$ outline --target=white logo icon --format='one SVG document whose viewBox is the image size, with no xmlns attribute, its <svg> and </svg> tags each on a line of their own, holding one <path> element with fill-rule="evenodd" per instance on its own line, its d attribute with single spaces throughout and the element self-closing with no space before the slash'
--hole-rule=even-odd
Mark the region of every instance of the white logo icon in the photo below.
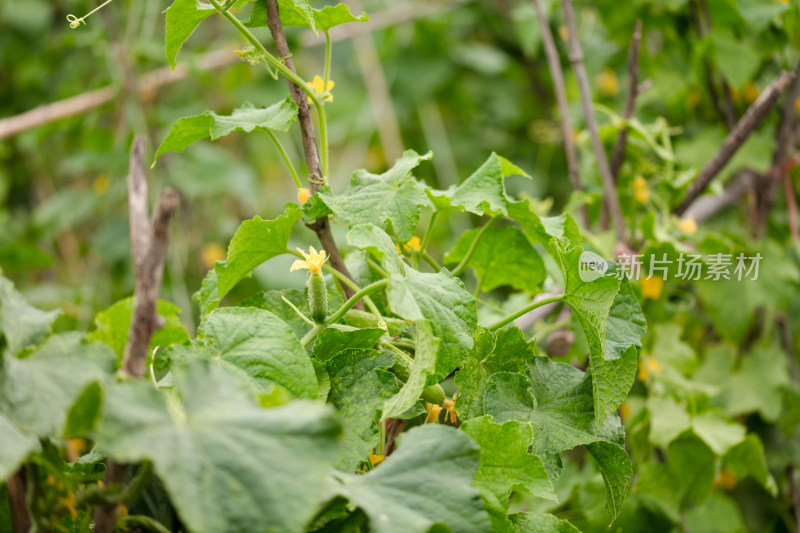
<svg viewBox="0 0 800 533">
<path fill-rule="evenodd" d="M 582 281 L 588 283 L 600 278 L 604 276 L 609 267 L 608 262 L 599 255 L 590 251 L 583 251 L 579 260 L 579 276 Z"/>
</svg>

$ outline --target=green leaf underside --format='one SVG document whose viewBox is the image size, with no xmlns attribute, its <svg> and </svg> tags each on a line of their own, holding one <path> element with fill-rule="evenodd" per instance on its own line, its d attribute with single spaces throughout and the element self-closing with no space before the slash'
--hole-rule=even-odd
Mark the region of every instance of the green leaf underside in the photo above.
<svg viewBox="0 0 800 533">
<path fill-rule="evenodd" d="M 529 513 L 515 513 L 517 514 L 508 515 L 517 533 L 580 533 L 580 531 L 566 520 L 562 520 L 552 515 L 547 514 Z"/>
<path fill-rule="evenodd" d="M 418 223 L 422 207 L 430 204 L 425 193 L 425 186 L 411 177 L 411 171 L 423 161 L 431 159 L 432 154 L 419 155 L 412 150 L 407 150 L 391 169 L 379 175 L 360 170 L 354 173 L 348 187 L 340 194 L 320 194 L 320 197 L 339 219 L 351 226 L 362 224 L 371 224 L 395 235 L 404 243 L 413 236 Z"/>
<path fill-rule="evenodd" d="M 174 362 L 183 362 L 199 358 L 207 359 L 235 377 L 246 377 L 256 391 L 269 391 L 274 384 L 283 387 L 295 398 L 314 399 L 318 397 L 318 386 L 313 366 L 297 337 L 288 325 L 270 312 L 252 307 L 225 307 L 211 312 L 198 327 L 198 339 L 191 347 L 179 346 L 172 349 L 169 354 Z"/>
<path fill-rule="evenodd" d="M 454 277 L 445 269 L 437 273 L 421 273 L 409 267 L 405 267 L 405 276 L 398 274 L 391 275 L 387 292 L 389 304 L 393 312 L 402 317 L 411 320 L 426 320 L 430 322 L 433 336 L 440 340 L 435 370 L 428 378 L 427 385 L 431 385 L 443 379 L 462 363 L 473 347 L 473 333 L 477 324 L 477 312 L 475 298 L 465 290 L 462 280 Z"/>
<path fill-rule="evenodd" d="M 284 100 L 265 108 L 257 108 L 248 102 L 244 103 L 240 108 L 234 109 L 231 115 L 219 115 L 211 111 L 207 111 L 201 115 L 180 118 L 171 127 L 167 137 L 160 143 L 154 158 L 154 162 L 163 154 L 170 151 L 181 152 L 192 143 L 210 137 L 213 141 L 237 131 L 248 133 L 259 130 L 287 131 L 297 116 L 297 106 L 288 95 Z"/>
<path fill-rule="evenodd" d="M 403 418 L 403 414 L 409 410 L 418 400 L 428 381 L 429 376 L 435 372 L 440 343 L 440 339 L 435 337 L 430 323 L 425 320 L 416 320 L 417 333 L 414 363 L 409 378 L 398 394 L 385 402 L 383 409 L 383 419 L 390 418 Z"/>
<path fill-rule="evenodd" d="M 520 230 L 513 227 L 498 228 L 490 227 L 485 231 L 473 252 L 467 265 L 474 270 L 483 290 L 490 291 L 502 286 L 508 286 L 531 293 L 536 293 L 547 276 L 544 263 L 538 252 L 533 248 Z M 443 259 L 446 264 L 459 263 L 466 255 L 480 228 L 462 233 L 454 247 Z"/>
<path fill-rule="evenodd" d="M 21 430 L 0 412 L 0 435 L 2 435 L 2 446 L 0 446 L 0 479 L 6 479 L 17 470 L 29 454 L 33 453 L 39 450 L 39 442 L 35 435 L 30 434 Z"/>
<path fill-rule="evenodd" d="M 386 370 L 394 364 L 394 355 L 389 352 L 381 352 L 365 349 L 352 349 L 339 352 L 324 363 L 331 380 L 331 390 L 329 394 L 329 402 L 335 406 L 342 420 L 344 431 L 344 443 L 337 467 L 343 470 L 351 471 L 356 470 L 361 462 L 367 461 L 369 452 L 378 445 L 379 431 L 379 414 L 385 401 L 397 393 L 399 389 L 396 378 Z"/>
<path fill-rule="evenodd" d="M 310 8 L 310 16 L 308 2 L 297 2 L 293 0 L 278 0 L 279 12 L 282 25 L 287 26 L 301 27 L 314 29 L 314 27 L 326 32 L 336 26 L 351 22 L 369 22 L 369 17 L 363 12 L 357 16 L 353 15 L 348 5 L 338 4 L 334 6 L 325 6 L 320 9 Z M 256 0 L 249 20 L 245 25 L 249 27 L 262 27 L 267 26 L 267 15 L 266 0 Z"/>
<path fill-rule="evenodd" d="M 212 5 L 194 0 L 175 0 L 166 11 L 165 49 L 167 60 L 174 70 L 178 53 L 182 46 L 187 41 L 198 25 L 216 11 Z"/>
<path fill-rule="evenodd" d="M 489 531 L 489 521 L 478 490 L 471 485 L 479 467 L 480 447 L 465 433 L 443 425 L 431 424 L 414 428 L 399 436 L 397 450 L 374 470 L 364 475 L 338 475 L 339 484 L 335 490 L 362 509 L 369 518 L 371 530 L 377 533 L 426 533 L 436 524 L 446 524 L 455 533 Z"/>
<path fill-rule="evenodd" d="M 16 355 L 25 348 L 35 344 L 44 338 L 50 331 L 52 325 L 61 313 L 57 310 L 47 311 L 41 311 L 29 305 L 18 291 L 14 288 L 14 284 L 6 278 L 0 277 L 0 332 L 5 338 L 5 352 L 11 355 Z"/>
<path fill-rule="evenodd" d="M 259 408 L 251 398 L 240 391 L 235 380 L 212 366 L 197 361 L 174 372 L 178 396 L 158 391 L 145 381 L 116 384 L 109 390 L 97 436 L 98 446 L 116 460 L 124 462 L 150 460 L 187 528 L 196 533 L 247 531 L 255 524 L 269 531 L 301 532 L 322 501 L 324 484 L 320 481 L 329 471 L 339 453 L 340 428 L 332 409 L 317 403 L 295 402 L 285 406 L 268 409 Z"/>
</svg>

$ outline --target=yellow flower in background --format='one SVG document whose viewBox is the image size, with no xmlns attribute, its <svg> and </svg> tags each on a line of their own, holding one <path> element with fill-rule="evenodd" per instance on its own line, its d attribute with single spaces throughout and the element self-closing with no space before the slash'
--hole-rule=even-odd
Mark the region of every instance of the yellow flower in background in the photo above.
<svg viewBox="0 0 800 533">
<path fill-rule="evenodd" d="M 661 277 L 651 276 L 641 280 L 642 294 L 643 298 L 656 300 L 659 299 L 663 291 L 664 281 Z"/>
<path fill-rule="evenodd" d="M 565 25 L 561 25 L 558 29 L 558 33 L 561 38 L 565 41 L 567 41 L 568 40 L 570 35 L 569 30 Z"/>
<path fill-rule="evenodd" d="M 618 79 L 615 71 L 607 67 L 598 78 L 598 85 L 604 92 L 612 96 L 617 95 L 620 89 Z"/>
<path fill-rule="evenodd" d="M 204 268 L 208 270 L 214 267 L 215 263 L 226 258 L 226 250 L 216 243 L 209 243 L 204 246 L 202 252 L 202 260 Z"/>
<path fill-rule="evenodd" d="M 690 235 L 692 235 L 696 233 L 698 227 L 694 217 L 690 216 L 681 220 L 677 225 L 680 230 Z"/>
<path fill-rule="evenodd" d="M 416 236 L 412 236 L 410 240 L 404 245 L 414 251 L 421 251 L 421 242 L 420 238 Z M 399 255 L 403 253 L 403 252 L 398 244 L 396 247 Z"/>
<path fill-rule="evenodd" d="M 96 194 L 101 195 L 107 191 L 109 184 L 108 176 L 105 174 L 101 174 L 96 177 L 93 181 L 92 185 L 93 189 Z"/>
<path fill-rule="evenodd" d="M 630 408 L 629 403 L 625 402 L 620 405 L 619 410 L 619 415 L 623 420 L 627 419 L 630 415 Z"/>
<path fill-rule="evenodd" d="M 76 507 L 77 503 L 75 495 L 73 492 L 67 492 L 65 496 L 58 497 L 58 502 L 67 509 L 70 515 L 73 520 L 77 519 L 78 515 Z"/>
<path fill-rule="evenodd" d="M 307 85 L 312 88 L 321 96 L 324 101 L 333 102 L 333 96 L 330 92 L 335 84 L 332 80 L 328 80 L 327 89 L 324 85 L 324 80 L 318 75 L 316 75 L 311 82 L 307 82 Z M 309 96 L 308 103 L 312 102 L 312 100 Z"/>
<path fill-rule="evenodd" d="M 325 250 L 322 250 L 318 253 L 312 245 L 308 254 L 298 247 L 297 250 L 306 260 L 297 260 L 290 266 L 290 272 L 302 269 L 308 269 L 313 274 L 318 274 L 321 270 L 323 264 L 327 258 Z"/>
<path fill-rule="evenodd" d="M 443 409 L 441 405 L 432 404 L 428 403 L 427 406 L 428 415 L 425 423 L 437 423 L 440 414 Z"/>
<path fill-rule="evenodd" d="M 369 459 L 372 465 L 375 466 L 382 462 L 386 456 L 382 455 L 377 455 L 370 451 L 369 455 Z"/>
<path fill-rule="evenodd" d="M 753 103 L 758 97 L 760 93 L 758 88 L 751 82 L 747 82 L 743 88 L 742 93 L 744 97 L 745 102 L 749 103 Z"/>
<path fill-rule="evenodd" d="M 738 483 L 738 478 L 736 474 L 726 469 L 722 469 L 712 482 L 712 487 L 719 487 L 727 491 L 731 491 L 735 489 Z"/>
<path fill-rule="evenodd" d="M 649 197 L 649 192 L 647 186 L 647 181 L 641 176 L 636 176 L 633 183 L 634 195 L 636 201 L 643 204 L 646 203 Z"/>
<path fill-rule="evenodd" d="M 797 113 L 800 113 L 800 96 L 796 101 L 796 109 Z"/>
<path fill-rule="evenodd" d="M 650 372 L 659 373 L 663 370 L 663 367 L 658 361 L 651 357 L 649 357 L 644 360 L 640 359 L 639 364 L 638 380 L 643 381 L 649 378 Z"/>
<path fill-rule="evenodd" d="M 304 205 L 309 199 L 311 197 L 311 193 L 310 192 L 307 188 L 302 187 L 297 190 L 298 201 L 300 205 Z"/>
</svg>

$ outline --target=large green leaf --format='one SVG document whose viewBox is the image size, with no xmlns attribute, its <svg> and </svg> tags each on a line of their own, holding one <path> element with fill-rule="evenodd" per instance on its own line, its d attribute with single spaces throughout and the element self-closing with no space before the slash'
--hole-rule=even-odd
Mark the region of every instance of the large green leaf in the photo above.
<svg viewBox="0 0 800 533">
<path fill-rule="evenodd" d="M 5 352 L 15 356 L 25 348 L 38 342 L 48 334 L 53 323 L 60 314 L 59 310 L 43 311 L 30 306 L 15 288 L 13 283 L 6 278 L 0 277 L 0 331 L 5 339 Z"/>
<path fill-rule="evenodd" d="M 486 413 L 493 416 L 495 422 L 514 420 L 531 423 L 535 431 L 531 451 L 541 458 L 551 477 L 556 476 L 560 470 L 560 457 L 562 452 L 584 444 L 598 463 L 606 483 L 606 506 L 613 519 L 621 511 L 622 498 L 627 492 L 632 473 L 630 460 L 624 450 L 624 431 L 617 415 L 609 416 L 599 425 L 594 415 L 591 375 L 564 363 L 555 363 L 544 357 L 537 357 L 530 363 L 527 375 L 505 372 L 496 373 L 490 377 L 484 397 L 484 406 Z"/>
<path fill-rule="evenodd" d="M 563 238 L 573 244 L 579 244 L 581 240 L 579 229 L 574 219 L 567 213 L 552 217 L 540 217 L 534 210 L 528 198 L 518 202 L 507 202 L 508 216 L 517 222 L 532 245 L 539 244 L 543 245 L 551 254 L 555 254 L 551 241 L 553 237 Z"/>
<path fill-rule="evenodd" d="M 514 227 L 497 228 L 491 227 L 485 231 L 474 250 L 467 264 L 473 270 L 480 281 L 482 290 L 489 291 L 502 286 L 509 286 L 532 293 L 536 293 L 547 276 L 543 260 L 539 254 L 531 245 L 520 230 Z M 455 246 L 443 259 L 446 264 L 457 264 L 466 256 L 480 228 L 462 233 Z"/>
<path fill-rule="evenodd" d="M 184 361 L 200 357 L 209 359 L 234 376 L 246 376 L 257 391 L 264 392 L 269 391 L 276 384 L 284 388 L 294 397 L 313 399 L 318 398 L 318 386 L 313 366 L 308 356 L 294 333 L 288 325 L 270 312 L 252 307 L 227 307 L 218 309 L 207 315 L 198 328 L 198 339 L 192 347 L 177 346 L 167 354 L 175 361 Z"/>
<path fill-rule="evenodd" d="M 409 267 L 405 267 L 405 275 L 397 274 L 391 275 L 387 292 L 389 304 L 393 312 L 404 318 L 412 320 L 429 320 L 433 335 L 440 341 L 435 370 L 428 378 L 427 385 L 431 385 L 443 379 L 463 362 L 473 347 L 473 335 L 477 322 L 476 300 L 465 289 L 460 279 L 453 277 L 445 268 L 437 273 L 421 273 Z"/>
<path fill-rule="evenodd" d="M 484 164 L 458 186 L 447 191 L 439 191 L 429 190 L 428 193 L 435 206 L 439 209 L 452 207 L 460 208 L 478 215 L 508 215 L 507 205 L 511 202 L 505 194 L 504 179 L 512 175 L 519 175 L 530 178 L 528 174 L 506 159 L 493 152 Z"/>
<path fill-rule="evenodd" d="M 320 332 L 316 340 L 312 350 L 313 357 L 321 361 L 326 361 L 340 352 L 353 349 L 368 349 L 373 347 L 386 332 L 385 330 L 378 328 L 369 328 L 349 330 L 341 330 L 334 327 L 329 327 Z"/>
<path fill-rule="evenodd" d="M 338 467 L 344 470 L 356 470 L 360 462 L 368 460 L 368 453 L 378 445 L 379 436 L 380 412 L 386 400 L 396 394 L 399 388 L 396 379 L 393 374 L 387 371 L 394 363 L 394 355 L 389 352 L 381 352 L 363 349 L 354 349 L 340 352 L 327 361 L 325 365 L 331 380 L 331 389 L 328 400 L 335 406 L 341 417 L 344 430 L 344 442 Z"/>
<path fill-rule="evenodd" d="M 219 261 L 215 264 L 216 282 L 217 289 L 216 294 L 204 287 L 201 293 L 207 292 L 209 299 L 206 306 L 209 310 L 213 309 L 226 294 L 243 278 L 259 265 L 271 258 L 286 252 L 288 239 L 295 224 L 303 212 L 295 204 L 288 204 L 286 212 L 274 220 L 264 220 L 258 216 L 241 224 L 235 233 L 229 244 L 226 261 Z"/>
<path fill-rule="evenodd" d="M 484 394 L 490 375 L 499 372 L 525 373 L 528 369 L 528 364 L 535 356 L 534 341 L 528 342 L 519 328 L 512 327 L 493 332 L 481 328 L 477 331 L 473 349 L 453 378 L 459 392 L 456 401 L 456 410 L 460 419 L 467 420 L 485 415 L 483 404 Z"/>
<path fill-rule="evenodd" d="M 117 355 L 118 361 L 121 362 L 127 341 L 134 309 L 134 300 L 132 296 L 116 302 L 108 308 L 98 313 L 94 320 L 96 329 L 87 336 L 91 340 L 97 340 L 108 344 Z M 157 312 L 159 316 L 165 319 L 165 325 L 154 332 L 150 344 L 151 350 L 156 347 L 186 342 L 190 339 L 179 317 L 180 309 L 176 306 L 160 299 L 157 303 Z"/>
<path fill-rule="evenodd" d="M 315 27 L 326 32 L 338 25 L 351 22 L 369 22 L 368 16 L 363 12 L 357 16 L 353 15 L 348 6 L 344 4 L 338 4 L 334 6 L 328 5 L 320 9 L 310 8 L 311 17 L 309 15 L 308 2 L 294 0 L 279 0 L 279 8 L 280 18 L 283 26 L 294 26 L 314 29 Z M 267 17 L 266 0 L 256 0 L 249 20 L 245 25 L 249 27 L 262 27 L 267 25 Z"/>
<path fill-rule="evenodd" d="M 517 513 L 509 516 L 518 533 L 580 533 L 580 531 L 566 520 L 560 519 L 552 515 L 535 513 Z"/>
<path fill-rule="evenodd" d="M 195 142 L 209 137 L 214 141 L 235 131 L 240 131 L 249 133 L 255 130 L 262 130 L 287 131 L 297 115 L 297 106 L 288 95 L 284 100 L 265 108 L 257 108 L 247 101 L 240 108 L 234 109 L 231 115 L 219 115 L 211 111 L 207 111 L 201 115 L 190 116 L 181 118 L 172 125 L 167 136 L 160 144 L 155 155 L 154 162 L 161 155 L 169 151 L 182 152 L 186 147 Z"/>
<path fill-rule="evenodd" d="M 69 410 L 90 383 L 103 381 L 116 370 L 116 357 L 109 347 L 97 341 L 86 341 L 81 333 L 72 332 L 54 335 L 49 338 L 33 353 L 24 359 L 8 356 L 3 357 L 0 379 L 0 410 L 21 428 L 39 436 L 50 436 L 62 434 Z"/>
<path fill-rule="evenodd" d="M 2 446 L 0 446 L 0 479 L 4 480 L 9 476 L 15 472 L 29 454 L 38 451 L 39 447 L 39 441 L 36 436 L 23 431 L 17 427 L 0 412 L 0 435 L 2 435 Z"/>
<path fill-rule="evenodd" d="M 533 439 L 533 430 L 530 424 L 509 420 L 502 424 L 492 423 L 489 416 L 467 420 L 460 428 L 473 438 L 482 448 L 480 465 L 474 484 L 480 489 L 489 491 L 501 502 L 507 502 L 511 491 L 524 491 L 541 498 L 557 501 L 552 484 L 539 457 L 528 453 L 528 449 Z"/>
<path fill-rule="evenodd" d="M 210 365 L 196 362 L 173 371 L 178 395 L 159 392 L 147 381 L 121 383 L 108 390 L 96 439 L 99 447 L 113 459 L 124 462 L 151 461 L 187 529 L 197 533 L 251 531 L 255 523 L 263 531 L 301 532 L 321 503 L 326 477 L 339 452 L 340 427 L 331 409 L 318 403 L 300 402 L 264 410 L 239 389 L 234 379 Z"/>
<path fill-rule="evenodd" d="M 320 197 L 339 219 L 352 226 L 363 224 L 372 224 L 387 231 L 392 232 L 403 242 L 408 241 L 413 235 L 418 223 L 422 207 L 430 204 L 425 192 L 425 186 L 416 181 L 411 175 L 411 171 L 423 161 L 432 158 L 431 152 L 421 156 L 412 150 L 407 150 L 392 168 L 380 175 L 372 174 L 364 170 L 355 171 L 348 187 L 340 194 L 320 194 Z"/>
<path fill-rule="evenodd" d="M 166 11 L 166 21 L 165 48 L 167 59 L 170 65 L 175 68 L 177 54 L 182 46 L 202 21 L 216 11 L 212 5 L 195 0 L 175 0 Z"/>
<path fill-rule="evenodd" d="M 416 403 L 425 387 L 428 379 L 436 370 L 437 355 L 440 345 L 440 339 L 434 336 L 431 324 L 425 320 L 416 320 L 417 331 L 414 364 L 407 381 L 397 395 L 386 401 L 384 405 L 382 418 L 402 418 L 404 413 Z"/>
<path fill-rule="evenodd" d="M 369 517 L 371 530 L 377 533 L 426 533 L 436 524 L 445 524 L 455 533 L 489 531 L 489 523 L 478 490 L 471 485 L 479 467 L 480 447 L 464 433 L 447 426 L 432 424 L 416 427 L 398 438 L 398 450 L 374 470 L 364 475 L 337 474 L 338 484 L 334 490 L 362 509 Z"/>
</svg>

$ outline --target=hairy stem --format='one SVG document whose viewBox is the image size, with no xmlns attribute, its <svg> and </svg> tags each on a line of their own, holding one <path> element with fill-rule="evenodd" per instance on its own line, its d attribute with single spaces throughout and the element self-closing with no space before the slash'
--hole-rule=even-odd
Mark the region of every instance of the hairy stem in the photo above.
<svg viewBox="0 0 800 533">
<path fill-rule="evenodd" d="M 465 255 L 460 262 L 451 273 L 454 276 L 459 275 L 466 267 L 469 261 L 477 248 L 477 246 L 485 233 L 489 228 L 498 218 L 497 216 L 492 218 L 478 231 Z"/>
<path fill-rule="evenodd" d="M 526 313 L 535 309 L 555 302 L 563 301 L 564 295 L 560 294 L 536 301 L 533 302 L 527 306 L 515 312 L 503 319 L 489 326 L 488 329 L 492 331 L 499 329 Z"/>
</svg>

